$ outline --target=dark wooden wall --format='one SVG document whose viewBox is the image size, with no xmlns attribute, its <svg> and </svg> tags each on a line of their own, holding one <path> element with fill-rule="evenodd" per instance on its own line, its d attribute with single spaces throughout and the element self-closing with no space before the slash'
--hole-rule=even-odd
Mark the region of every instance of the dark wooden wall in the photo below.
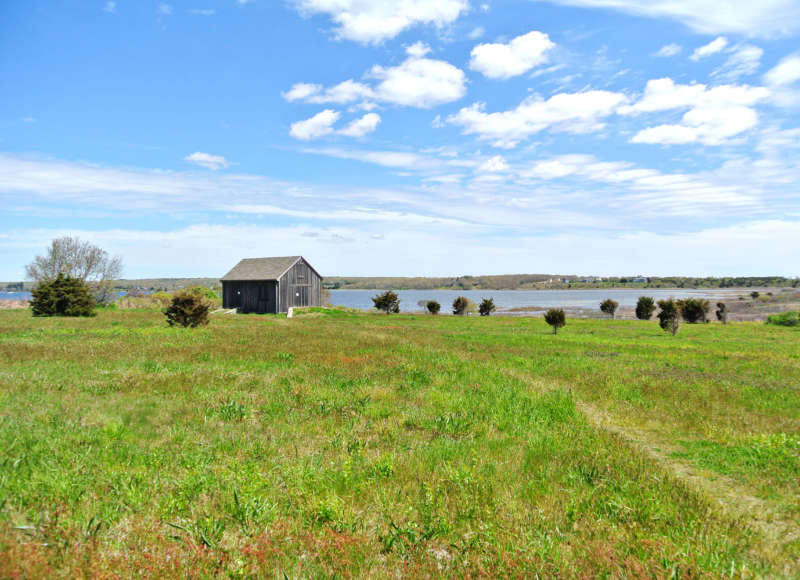
<svg viewBox="0 0 800 580">
<path fill-rule="evenodd" d="M 222 281 L 223 303 L 223 308 L 238 308 L 241 313 L 270 313 L 287 312 L 289 307 L 314 306 L 321 306 L 321 297 L 322 279 L 302 258 L 284 274 L 279 281 Z"/>
<path fill-rule="evenodd" d="M 223 293 L 223 308 L 236 308 L 245 313 L 279 313 L 277 297 L 277 281 L 222 281 Z"/>
<path fill-rule="evenodd" d="M 279 279 L 279 312 L 287 312 L 289 307 L 316 306 L 321 306 L 321 278 L 302 258 Z"/>
</svg>

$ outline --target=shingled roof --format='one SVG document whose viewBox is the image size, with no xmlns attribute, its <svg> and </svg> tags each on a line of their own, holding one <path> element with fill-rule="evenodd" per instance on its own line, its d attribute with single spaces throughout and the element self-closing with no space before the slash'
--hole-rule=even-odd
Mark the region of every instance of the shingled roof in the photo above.
<svg viewBox="0 0 800 580">
<path fill-rule="evenodd" d="M 221 278 L 222 281 L 250 281 L 277 280 L 293 265 L 303 257 L 300 256 L 290 256 L 286 257 L 277 257 L 255 258 L 242 259 L 237 265 Z"/>
</svg>

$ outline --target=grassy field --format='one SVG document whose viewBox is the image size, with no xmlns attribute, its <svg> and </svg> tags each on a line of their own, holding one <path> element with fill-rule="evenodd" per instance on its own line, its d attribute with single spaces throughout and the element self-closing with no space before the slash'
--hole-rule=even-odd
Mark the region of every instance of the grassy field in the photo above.
<svg viewBox="0 0 800 580">
<path fill-rule="evenodd" d="M 573 320 L 555 337 L 541 319 L 384 316 L 331 311 L 294 318 L 218 315 L 200 330 L 168 329 L 160 312 L 106 310 L 93 319 L 33 319 L 27 310 L 0 311 L 0 577 L 106 576 L 283 577 L 355 576 L 630 577 L 797 577 L 800 566 L 800 330 L 755 323 L 684 325 L 677 337 L 662 332 L 654 321 Z"/>
</svg>

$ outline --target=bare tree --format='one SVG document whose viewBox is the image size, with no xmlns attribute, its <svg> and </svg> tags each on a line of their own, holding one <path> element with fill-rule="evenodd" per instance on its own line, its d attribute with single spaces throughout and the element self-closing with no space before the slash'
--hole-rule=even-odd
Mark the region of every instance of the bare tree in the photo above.
<svg viewBox="0 0 800 580">
<path fill-rule="evenodd" d="M 37 255 L 31 263 L 26 266 L 26 274 L 28 278 L 38 282 L 54 280 L 60 274 L 82 280 L 88 284 L 97 302 L 102 304 L 110 301 L 113 288 L 113 281 L 119 278 L 122 270 L 121 258 L 117 256 L 113 257 L 99 247 L 75 237 L 64 236 L 53 240 L 44 255 Z"/>
</svg>

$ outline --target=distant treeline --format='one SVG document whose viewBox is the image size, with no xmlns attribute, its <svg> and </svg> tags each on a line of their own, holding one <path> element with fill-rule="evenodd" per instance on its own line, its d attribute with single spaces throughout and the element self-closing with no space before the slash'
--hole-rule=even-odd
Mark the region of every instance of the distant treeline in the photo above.
<svg viewBox="0 0 800 580">
<path fill-rule="evenodd" d="M 323 284 L 325 288 L 334 289 L 453 290 L 502 290 L 588 288 L 704 288 L 755 287 L 800 287 L 800 279 L 776 276 L 756 277 L 643 277 L 639 276 L 619 277 L 531 274 L 464 276 L 452 277 L 353 277 L 331 276 L 325 278 Z M 197 286 L 207 287 L 219 292 L 220 284 L 219 278 L 159 278 L 155 279 L 135 279 L 114 281 L 114 285 L 117 290 L 168 291 Z M 0 282 L 0 289 L 10 291 L 30 290 L 31 282 Z"/>
<path fill-rule="evenodd" d="M 701 278 L 685 277 L 606 277 L 563 275 L 520 274 L 521 275 L 471 276 L 427 278 L 421 277 L 325 277 L 324 286 L 330 289 L 387 289 L 402 290 L 406 289 L 423 290 L 441 289 L 452 290 L 499 290 L 532 289 L 596 288 L 698 288 L 761 287 L 799 287 L 800 279 L 776 276 L 758 277 L 726 277 L 722 278 L 710 277 Z"/>
</svg>

